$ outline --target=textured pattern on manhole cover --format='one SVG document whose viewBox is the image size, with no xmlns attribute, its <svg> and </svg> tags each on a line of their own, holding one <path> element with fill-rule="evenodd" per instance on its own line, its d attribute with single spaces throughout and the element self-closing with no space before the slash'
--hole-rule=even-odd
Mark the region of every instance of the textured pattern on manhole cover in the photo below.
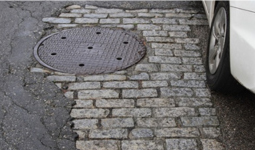
<svg viewBox="0 0 255 150">
<path fill-rule="evenodd" d="M 128 67 L 138 62 L 145 54 L 146 49 L 142 41 L 137 38 L 133 33 L 129 32 L 119 29 L 115 29 L 96 27 L 87 27 L 83 28 L 80 28 L 65 30 L 61 32 L 50 35 L 46 37 L 39 41 L 35 48 L 34 53 L 36 59 L 43 65 L 51 69 L 63 72 L 78 74 L 93 74 L 108 73 L 127 68 Z"/>
</svg>

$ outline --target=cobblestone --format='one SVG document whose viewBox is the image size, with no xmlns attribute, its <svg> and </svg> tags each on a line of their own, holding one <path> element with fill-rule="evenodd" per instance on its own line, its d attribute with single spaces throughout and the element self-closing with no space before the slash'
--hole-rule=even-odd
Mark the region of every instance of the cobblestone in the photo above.
<svg viewBox="0 0 255 150">
<path fill-rule="evenodd" d="M 198 150 L 197 145 L 197 144 L 196 140 L 192 139 L 167 139 L 166 142 L 167 150 L 188 150 L 186 149 L 193 150 Z"/>
<path fill-rule="evenodd" d="M 200 134 L 197 128 L 163 128 L 161 129 L 155 129 L 155 135 L 158 137 L 179 137 L 179 138 L 183 137 L 187 138 L 185 137 L 199 137 L 200 135 Z"/>
<path fill-rule="evenodd" d="M 78 118 L 102 118 L 106 117 L 109 113 L 110 111 L 107 109 L 72 109 L 71 113 L 71 117 Z"/>
<path fill-rule="evenodd" d="M 152 130 L 147 128 L 148 129 L 144 128 L 136 128 L 138 129 L 133 129 L 131 132 L 129 137 L 132 139 L 146 138 L 150 138 L 154 136 L 153 133 L 153 131 Z"/>
<path fill-rule="evenodd" d="M 108 100 L 104 99 L 98 99 L 100 100 L 96 100 L 96 107 L 103 108 L 119 108 L 123 107 L 121 108 L 128 107 L 134 107 L 134 103 L 135 103 L 133 99 L 106 99 Z"/>
<path fill-rule="evenodd" d="M 208 24 L 204 14 L 196 14 L 200 11 L 191 9 L 187 10 L 183 9 L 149 9 L 127 10 L 113 8 L 103 8 L 89 5 L 81 6 L 69 6 L 56 17 L 44 18 L 42 21 L 57 24 L 53 26 L 60 29 L 65 28 L 88 26 L 111 27 L 122 28 L 132 30 L 140 36 L 147 47 L 147 53 L 144 59 L 139 63 L 123 71 L 119 71 L 110 74 L 94 75 L 73 75 L 55 72 L 49 70 L 38 68 L 31 68 L 31 72 L 45 73 L 46 78 L 52 81 L 65 92 L 66 97 L 72 99 L 76 102 L 71 111 L 71 115 L 74 125 L 73 129 L 80 136 L 76 143 L 76 148 L 83 150 L 153 150 L 174 149 L 182 150 L 191 149 L 195 150 L 202 149 L 223 149 L 221 142 L 215 141 L 220 139 L 220 131 L 218 118 L 216 116 L 216 109 L 214 108 L 210 98 L 210 92 L 207 88 L 205 82 L 206 78 L 204 65 L 202 64 L 201 51 L 198 38 L 192 34 L 194 26 Z"/>
<path fill-rule="evenodd" d="M 88 99 L 103 98 L 117 98 L 119 97 L 119 93 L 115 92 L 117 91 L 111 90 L 82 90 L 78 92 L 78 98 L 81 99 Z"/>
<path fill-rule="evenodd" d="M 122 108 L 118 109 L 113 109 L 112 111 L 112 115 L 116 117 L 150 117 L 152 113 L 151 114 L 151 109 L 147 108 Z"/>
<path fill-rule="evenodd" d="M 178 107 L 174 108 L 155 108 L 154 113 L 155 116 L 158 117 L 173 117 L 188 116 L 195 116 L 196 114 L 195 110 L 194 108 L 184 107 Z"/>
<path fill-rule="evenodd" d="M 77 141 L 76 144 L 77 149 L 84 150 L 118 150 L 118 146 L 120 142 L 116 140 L 93 140 L 91 141 Z"/>
<path fill-rule="evenodd" d="M 137 118 L 137 126 L 140 127 L 154 127 L 156 128 L 159 127 L 157 128 L 162 127 L 175 127 L 176 125 L 175 119 L 173 118 Z"/>
<path fill-rule="evenodd" d="M 144 107 L 173 107 L 175 106 L 175 102 L 174 100 L 169 98 L 170 99 L 156 98 L 149 98 L 145 99 L 138 99 L 137 102 L 137 106 Z"/>
<path fill-rule="evenodd" d="M 125 140 L 123 141 L 122 142 L 122 150 L 133 150 L 137 149 L 142 150 L 164 150 L 164 148 L 162 142 L 153 140 L 154 141 L 150 140 L 133 140 L 127 141 L 129 140 Z"/>
<path fill-rule="evenodd" d="M 132 89 L 128 90 L 123 90 L 122 93 L 123 98 L 136 98 L 151 97 L 157 97 L 158 95 L 157 91 L 155 90 L 157 89 L 138 89 L 140 90 L 135 89 Z"/>
<path fill-rule="evenodd" d="M 109 139 L 107 138 L 118 139 L 126 138 L 128 137 L 128 133 L 127 129 L 108 129 L 100 130 L 96 129 L 95 130 L 91 130 L 90 129 L 89 138 L 102 139 Z"/>
<path fill-rule="evenodd" d="M 134 122 L 132 118 L 112 118 L 108 119 L 102 119 L 101 123 L 104 129 L 105 128 L 117 128 L 130 127 L 134 127 Z"/>
</svg>

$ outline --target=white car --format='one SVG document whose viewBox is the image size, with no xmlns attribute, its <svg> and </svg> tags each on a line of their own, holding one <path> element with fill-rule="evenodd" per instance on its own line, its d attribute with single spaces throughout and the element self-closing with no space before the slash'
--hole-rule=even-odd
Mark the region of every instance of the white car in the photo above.
<svg viewBox="0 0 255 150">
<path fill-rule="evenodd" d="M 237 92 L 242 89 L 242 85 L 249 90 L 255 93 L 255 1 L 238 1 L 234 0 L 226 1 L 214 1 L 202 0 L 204 7 L 208 20 L 210 28 L 210 32 L 209 36 L 207 52 L 206 63 L 207 83 L 211 90 L 222 92 Z"/>
</svg>

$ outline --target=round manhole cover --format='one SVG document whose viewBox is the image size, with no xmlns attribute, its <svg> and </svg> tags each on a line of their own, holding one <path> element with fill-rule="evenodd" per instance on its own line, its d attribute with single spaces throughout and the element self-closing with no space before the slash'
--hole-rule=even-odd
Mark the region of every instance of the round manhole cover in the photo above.
<svg viewBox="0 0 255 150">
<path fill-rule="evenodd" d="M 129 32 L 119 29 L 115 29 L 96 27 L 86 27 L 84 28 L 80 28 L 65 30 L 61 32 L 50 35 L 42 39 L 38 43 L 35 47 L 34 52 L 35 57 L 42 65 L 51 69 L 59 71 L 68 73 L 81 74 L 95 74 L 108 73 L 127 68 L 128 67 L 138 62 L 145 55 L 146 49 L 142 41 L 137 38 L 133 33 Z"/>
</svg>

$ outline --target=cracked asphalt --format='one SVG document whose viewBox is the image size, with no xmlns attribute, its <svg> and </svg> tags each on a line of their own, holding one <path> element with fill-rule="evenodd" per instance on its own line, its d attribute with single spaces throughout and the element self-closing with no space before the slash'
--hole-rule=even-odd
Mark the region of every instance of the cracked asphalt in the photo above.
<svg viewBox="0 0 255 150">
<path fill-rule="evenodd" d="M 42 31 L 48 27 L 40 21 L 43 17 L 52 16 L 52 14 L 59 13 L 62 7 L 73 4 L 78 4 L 85 5 L 85 1 L 76 3 L 72 2 L 0 2 L 0 34 L 1 32 L 0 41 L 0 102 L 0 140 L 1 150 L 49 150 L 51 149 L 58 150 L 62 149 L 75 150 L 75 139 L 76 135 L 71 130 L 70 113 L 72 102 L 63 96 L 62 92 L 51 82 L 45 79 L 43 74 L 30 73 L 29 68 L 34 65 L 35 61 L 32 55 L 34 46 L 39 39 L 46 34 Z M 223 135 L 223 141 L 227 149 L 246 150 L 254 149 L 255 144 L 254 140 L 255 136 L 254 128 L 255 120 L 254 118 L 255 114 L 255 96 L 248 91 L 243 94 L 237 95 L 225 95 L 217 93 L 212 93 L 212 99 L 217 110 L 218 116 L 221 122 L 221 126 Z M 100 6 L 120 8 L 128 7 L 129 9 L 148 8 L 202 7 L 201 2 L 178 2 L 169 4 L 165 2 L 154 2 L 148 3 L 144 2 L 130 3 L 126 2 L 120 3 L 113 2 L 109 3 L 91 2 L 86 3 Z M 194 34 L 201 39 L 201 46 L 204 51 L 207 43 L 208 27 L 198 27 Z"/>
</svg>

